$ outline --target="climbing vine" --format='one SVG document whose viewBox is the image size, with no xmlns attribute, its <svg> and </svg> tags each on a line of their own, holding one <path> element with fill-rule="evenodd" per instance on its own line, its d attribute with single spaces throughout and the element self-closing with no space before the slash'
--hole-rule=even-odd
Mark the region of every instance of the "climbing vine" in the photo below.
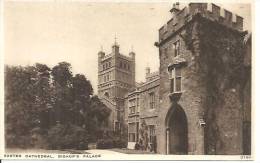
<svg viewBox="0 0 260 163">
<path fill-rule="evenodd" d="M 198 20 L 193 23 L 188 24 L 185 33 L 182 37 L 185 42 L 187 49 L 191 51 L 195 58 L 196 71 L 201 77 L 205 84 L 207 94 L 205 98 L 204 108 L 204 112 L 206 123 L 205 135 L 206 143 L 205 149 L 207 154 L 217 154 L 217 149 L 223 147 L 224 143 L 221 139 L 221 132 L 220 130 L 221 126 L 217 123 L 217 119 L 221 119 L 218 108 L 238 109 L 231 106 L 233 104 L 227 101 L 236 99 L 235 95 L 227 96 L 229 90 L 240 90 L 245 79 L 243 60 L 244 60 L 243 45 L 243 36 L 244 34 L 224 26 L 200 17 Z"/>
</svg>

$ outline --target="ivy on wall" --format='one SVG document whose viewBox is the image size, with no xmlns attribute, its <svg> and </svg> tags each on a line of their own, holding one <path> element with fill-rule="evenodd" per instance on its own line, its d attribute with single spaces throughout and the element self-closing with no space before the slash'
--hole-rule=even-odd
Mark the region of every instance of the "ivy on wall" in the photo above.
<svg viewBox="0 0 260 163">
<path fill-rule="evenodd" d="M 242 90 L 246 79 L 245 68 L 243 64 L 244 56 L 243 38 L 246 33 L 242 33 L 206 19 L 197 15 L 196 19 L 193 23 L 187 24 L 186 30 L 182 37 L 186 45 L 188 50 L 190 50 L 195 57 L 195 71 L 198 73 L 205 84 L 206 91 L 204 107 L 204 118 L 206 122 L 205 135 L 205 154 L 222 154 L 218 151 L 225 153 L 225 140 L 223 138 L 224 131 L 222 123 L 229 122 L 228 116 L 233 114 L 235 112 L 241 112 L 242 106 L 240 108 L 241 98 L 240 100 Z M 223 112 L 227 113 L 227 117 L 221 117 Z M 233 125 L 233 120 L 231 124 L 227 123 L 226 125 Z M 220 123 L 221 119 L 224 121 Z M 235 93 L 229 93 L 233 91 Z"/>
</svg>

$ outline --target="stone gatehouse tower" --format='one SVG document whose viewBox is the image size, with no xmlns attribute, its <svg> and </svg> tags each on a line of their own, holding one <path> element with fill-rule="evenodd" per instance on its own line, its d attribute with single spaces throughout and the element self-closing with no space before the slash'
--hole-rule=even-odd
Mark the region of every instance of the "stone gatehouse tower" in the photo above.
<svg viewBox="0 0 260 163">
<path fill-rule="evenodd" d="M 129 56 L 122 55 L 119 51 L 119 46 L 116 42 L 112 47 L 112 52 L 106 56 L 102 50 L 98 54 L 98 96 L 112 111 L 109 121 L 109 128 L 114 131 L 119 131 L 125 123 L 128 133 L 128 148 L 134 148 L 138 144 L 141 136 L 145 134 L 145 144 L 151 149 L 161 154 L 179 154 L 202 155 L 206 154 L 219 155 L 234 155 L 251 154 L 251 37 L 243 28 L 243 18 L 214 4 L 200 3 L 192 3 L 181 9 L 177 2 L 171 10 L 172 18 L 159 29 L 159 41 L 155 43 L 159 50 L 160 67 L 158 72 L 151 73 L 147 67 L 146 81 L 135 85 L 135 53 L 130 51 Z"/>
<path fill-rule="evenodd" d="M 180 9 L 177 2 L 171 10 L 172 18 L 163 26 L 159 30 L 159 41 L 154 44 L 159 48 L 160 70 L 159 68 L 160 79 L 160 89 L 159 93 L 160 109 L 157 130 L 156 130 L 158 149 L 159 153 L 168 154 L 239 154 L 249 153 L 244 149 L 248 149 L 242 140 L 251 138 L 242 138 L 249 134 L 243 132 L 243 128 L 248 131 L 245 127 L 243 119 L 243 115 L 245 111 L 244 105 L 250 101 L 244 101 L 245 96 L 251 96 L 243 89 L 250 89 L 251 87 L 244 86 L 251 80 L 246 73 L 250 73 L 244 64 L 245 55 L 243 41 L 246 32 L 243 31 L 243 18 L 216 5 L 204 3 L 190 3 L 187 7 Z"/>
<path fill-rule="evenodd" d="M 112 131 L 116 131 L 116 132 L 120 131 L 123 123 L 124 117 L 124 96 L 129 90 L 135 86 L 135 53 L 130 51 L 129 56 L 122 55 L 119 50 L 119 46 L 116 41 L 112 46 L 112 52 L 106 55 L 102 50 L 98 54 L 98 96 L 106 106 L 111 109 L 111 113 L 109 119 L 108 128 Z"/>
</svg>

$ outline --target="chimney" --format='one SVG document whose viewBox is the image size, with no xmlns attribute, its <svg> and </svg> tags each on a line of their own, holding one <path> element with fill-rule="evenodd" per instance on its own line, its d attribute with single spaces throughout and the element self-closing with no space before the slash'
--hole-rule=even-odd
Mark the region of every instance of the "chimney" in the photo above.
<svg viewBox="0 0 260 163">
<path fill-rule="evenodd" d="M 150 67 L 146 67 L 146 76 L 147 78 L 150 73 Z"/>
<path fill-rule="evenodd" d="M 180 9 L 179 6 L 180 8 L 179 4 L 180 6 L 179 2 L 176 2 L 175 4 L 175 8 L 179 10 Z"/>
</svg>

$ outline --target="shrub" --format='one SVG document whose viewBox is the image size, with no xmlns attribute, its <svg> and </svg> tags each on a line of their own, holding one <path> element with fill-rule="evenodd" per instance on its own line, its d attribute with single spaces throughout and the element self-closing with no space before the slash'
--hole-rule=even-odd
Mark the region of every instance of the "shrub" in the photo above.
<svg viewBox="0 0 260 163">
<path fill-rule="evenodd" d="M 109 138 L 105 139 L 99 139 L 97 142 L 97 149 L 104 149 L 119 148 L 126 148 L 127 146 L 127 142 L 119 138 Z"/>
<path fill-rule="evenodd" d="M 140 150 L 140 146 L 139 143 L 136 143 L 134 149 L 136 150 Z"/>
<path fill-rule="evenodd" d="M 51 149 L 88 149 L 87 133 L 86 132 L 83 128 L 73 125 L 70 124 L 66 125 L 57 124 L 50 129 L 48 133 L 48 139 L 50 146 Z"/>
<path fill-rule="evenodd" d="M 117 148 L 126 148 L 127 146 L 127 141 L 126 141 L 122 139 L 114 139 L 113 143 L 114 141 L 114 147 Z"/>
<path fill-rule="evenodd" d="M 26 149 L 27 148 L 32 148 L 33 146 L 31 142 L 31 135 L 27 135 L 23 136 L 24 135 L 19 135 L 9 134 L 11 135 L 6 135 L 5 137 L 6 143 L 6 147 L 11 148 L 17 148 L 17 147 Z"/>
<path fill-rule="evenodd" d="M 114 147 L 114 144 L 112 139 L 99 139 L 97 142 L 97 149 L 109 149 Z"/>
</svg>

